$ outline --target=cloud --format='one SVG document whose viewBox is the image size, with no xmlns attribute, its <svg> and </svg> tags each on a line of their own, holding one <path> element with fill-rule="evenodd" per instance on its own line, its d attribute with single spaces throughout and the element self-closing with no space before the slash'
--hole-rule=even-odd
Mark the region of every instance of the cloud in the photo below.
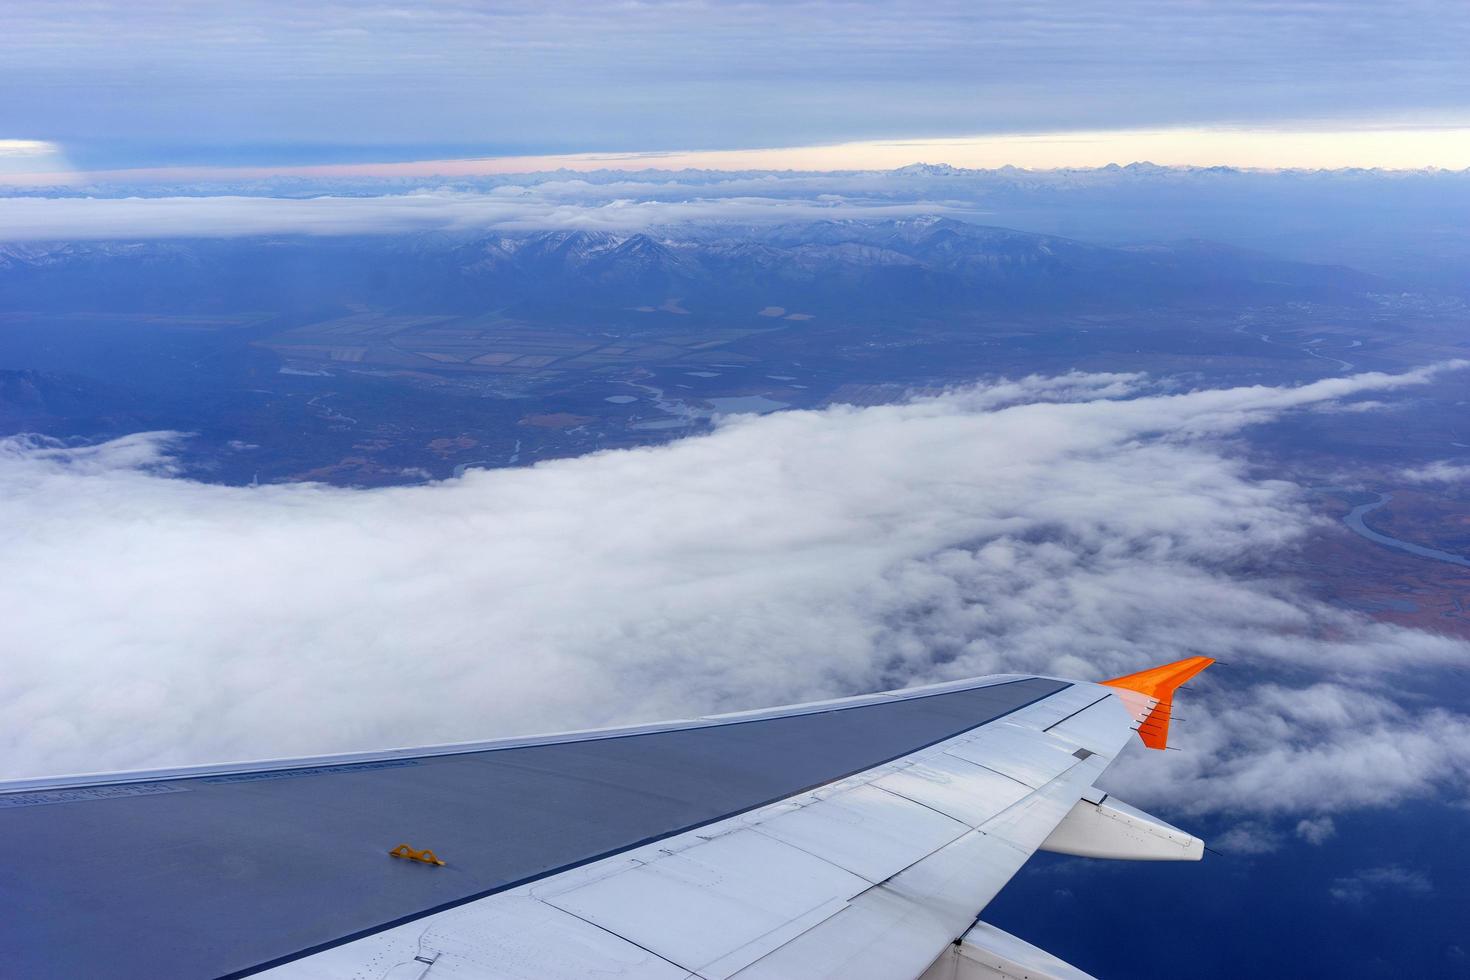
<svg viewBox="0 0 1470 980">
<path fill-rule="evenodd" d="M 1234 826 L 1213 840 L 1213 847 L 1226 853 L 1252 856 L 1275 852 L 1281 847 L 1281 835 L 1268 824 L 1259 822 L 1245 822 Z"/>
<path fill-rule="evenodd" d="M 772 223 L 840 219 L 892 219 L 931 214 L 973 215 L 979 212 L 973 206 L 921 201 L 892 203 L 842 199 L 804 200 L 752 197 L 666 201 L 603 200 L 582 202 L 527 188 L 512 188 L 484 194 L 447 191 L 428 191 L 372 197 L 267 198 L 238 196 L 125 198 L 33 197 L 0 197 L 0 241 L 177 237 L 221 237 L 286 234 L 335 235 L 452 231 L 580 229 L 607 231 L 634 231 L 689 222 Z"/>
<path fill-rule="evenodd" d="M 0 195 L 0 242 L 265 235 L 356 235 L 434 232 L 477 234 L 561 229 L 653 233 L 698 224 L 705 233 L 747 237 L 751 226 L 845 220 L 890 220 L 935 215 L 1095 241 L 1162 241 L 1201 238 L 1265 250 L 1308 263 L 1340 262 L 1409 281 L 1427 269 L 1457 267 L 1454 248 L 1410 234 L 1416 222 L 1470 211 L 1470 171 L 1405 173 L 1221 171 L 1141 165 L 1127 168 L 1046 171 L 998 170 L 948 171 L 918 167 L 892 171 L 817 172 L 606 171 L 581 175 L 554 173 L 489 176 L 252 176 L 215 173 L 209 180 L 180 174 L 134 175 L 119 183 L 84 183 L 70 190 L 46 189 Z M 1404 218 L 1392 248 L 1360 206 L 1365 192 Z M 1370 237 L 1378 246 L 1346 245 Z"/>
<path fill-rule="evenodd" d="M 1398 474 L 1399 479 L 1412 483 L 1433 483 L 1456 484 L 1470 483 L 1470 466 L 1442 460 L 1418 467 L 1401 470 Z"/>
<path fill-rule="evenodd" d="M 1364 679 L 1294 686 L 1272 683 L 1243 685 L 1196 698 L 1186 694 L 1182 700 L 1189 721 L 1175 739 L 1186 751 L 1117 772 L 1115 790 L 1127 798 L 1159 801 L 1184 814 L 1216 812 L 1273 816 L 1334 813 L 1362 807 L 1390 805 L 1407 798 L 1429 797 L 1440 791 L 1462 796 L 1470 782 L 1470 717 L 1452 710 L 1405 705 L 1370 689 L 1380 686 Z M 1409 643 L 1400 649 L 1373 628 L 1306 654 L 1304 661 L 1330 671 L 1333 649 L 1364 658 L 1364 667 L 1376 656 L 1384 666 L 1415 659 L 1413 630 L 1391 631 Z M 1468 652 L 1464 643 L 1438 639 L 1448 664 L 1464 665 Z"/>
<path fill-rule="evenodd" d="M 39 140 L 0 139 L 0 180 L 11 173 L 30 173 L 42 170 L 54 170 L 65 171 L 70 169 L 59 146 L 51 142 Z"/>
<path fill-rule="evenodd" d="M 1295 829 L 1296 836 L 1314 846 L 1319 846 L 1336 835 L 1336 828 L 1334 820 L 1329 816 L 1310 819 L 1304 819 L 1299 821 Z"/>
<path fill-rule="evenodd" d="M 0 166 L 1 186 L 115 188 L 192 183 L 217 186 L 231 182 L 285 182 L 326 184 L 343 180 L 398 182 L 418 180 L 487 181 L 499 175 L 671 171 L 780 173 L 789 181 L 791 172 L 901 172 L 906 176 L 930 166 L 916 161 L 937 161 L 958 168 L 1033 168 L 1032 173 L 1064 168 L 1108 168 L 1111 164 L 1147 162 L 1175 167 L 1287 169 L 1376 168 L 1401 171 L 1428 168 L 1460 170 L 1470 166 L 1470 128 L 1442 125 L 1416 127 L 1361 121 L 1350 128 L 1327 130 L 1310 124 L 1249 130 L 1238 127 L 1192 127 L 1001 133 L 955 137 L 920 137 L 750 149 L 472 156 L 352 163 L 181 165 L 68 172 L 63 158 L 34 159 L 8 173 Z M 966 171 L 932 167 L 929 175 L 951 179 L 965 175 Z"/>
<path fill-rule="evenodd" d="M 1362 904 L 1384 892 L 1393 892 L 1402 897 L 1427 896 L 1433 893 L 1433 887 L 1428 877 L 1421 871 L 1396 865 L 1359 870 L 1351 875 L 1336 879 L 1329 889 L 1329 894 L 1334 901 L 1351 904 Z"/>
<path fill-rule="evenodd" d="M 357 490 L 298 484 L 240 488 L 199 484 L 169 472 L 169 449 L 181 437 L 148 433 L 85 449 L 11 438 L 0 451 L 0 621 L 6 630 L 7 670 L 0 677 L 0 755 L 9 776 L 367 749 L 677 717 L 1013 670 L 1099 678 L 1200 652 L 1271 671 L 1275 684 L 1201 680 L 1182 733 L 1189 749 L 1125 768 L 1139 802 L 1270 815 L 1380 804 L 1467 782 L 1470 718 L 1444 709 L 1411 709 L 1372 691 L 1400 668 L 1464 663 L 1470 648 L 1455 640 L 1382 624 L 1304 599 L 1289 584 L 1231 571 L 1295 544 L 1315 524 L 1296 486 L 1255 479 L 1228 440 L 1242 427 L 1299 407 L 1426 382 L 1431 372 L 1368 374 L 1295 386 L 1163 393 L 1142 376 L 1081 374 L 990 383 L 900 405 L 734 417 L 711 434 L 655 448 L 612 451 L 408 488 Z"/>
</svg>

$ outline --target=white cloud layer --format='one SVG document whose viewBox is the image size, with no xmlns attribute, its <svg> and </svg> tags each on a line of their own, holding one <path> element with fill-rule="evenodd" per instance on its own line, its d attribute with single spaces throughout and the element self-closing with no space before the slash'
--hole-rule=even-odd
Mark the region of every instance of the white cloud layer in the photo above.
<svg viewBox="0 0 1470 980">
<path fill-rule="evenodd" d="M 306 484 L 240 488 L 194 483 L 167 471 L 168 435 L 145 434 L 82 450 L 13 439 L 0 444 L 0 615 L 7 663 L 0 675 L 0 760 L 10 776 L 380 748 L 674 717 L 1012 670 L 1098 678 L 1197 653 L 1269 670 L 1274 684 L 1206 675 L 1189 696 L 1182 753 L 1158 753 L 1125 767 L 1120 779 L 1139 802 L 1266 816 L 1380 804 L 1470 782 L 1470 717 L 1443 709 L 1408 709 L 1376 689 L 1400 667 L 1470 663 L 1467 644 L 1330 609 L 1240 570 L 1294 543 L 1313 523 L 1294 485 L 1254 480 L 1227 440 L 1241 427 L 1298 408 L 1423 382 L 1432 372 L 1335 378 L 1295 388 L 1258 387 L 1160 394 L 1138 375 L 1072 375 L 983 385 L 904 405 L 732 418 L 711 435 L 407 488 L 356 490 Z"/>
<path fill-rule="evenodd" d="M 1295 829 L 1296 836 L 1314 846 L 1320 846 L 1336 836 L 1336 825 L 1332 817 L 1328 816 L 1300 820 Z"/>
<path fill-rule="evenodd" d="M 931 214 L 972 215 L 983 213 L 973 206 L 924 201 L 900 203 L 854 201 L 840 198 L 802 200 L 751 196 L 671 201 L 611 199 L 600 193 L 582 200 L 561 188 L 503 187 L 489 193 L 429 191 L 371 197 L 264 198 L 247 196 L 90 198 L 0 197 L 0 241 L 201 237 L 206 238 L 263 235 L 368 235 L 431 231 L 472 232 L 494 229 L 636 231 L 688 222 L 731 222 L 755 224 L 844 219 L 884 220 Z"/>
<path fill-rule="evenodd" d="M 1436 484 L 1470 484 L 1470 465 L 1441 460 L 1423 466 L 1401 470 L 1398 475 L 1400 479 L 1413 483 Z"/>
<path fill-rule="evenodd" d="M 1388 865 L 1380 867 L 1359 870 L 1350 875 L 1336 879 L 1329 889 L 1329 894 L 1334 901 L 1352 904 L 1362 904 L 1377 896 L 1386 894 L 1396 899 L 1430 896 L 1434 890 L 1430 880 L 1424 872 L 1398 865 Z"/>
</svg>

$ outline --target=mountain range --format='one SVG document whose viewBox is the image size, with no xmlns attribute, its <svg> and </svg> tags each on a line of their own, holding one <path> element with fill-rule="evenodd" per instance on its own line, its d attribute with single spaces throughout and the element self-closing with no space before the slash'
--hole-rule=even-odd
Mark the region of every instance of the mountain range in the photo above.
<svg viewBox="0 0 1470 980">
<path fill-rule="evenodd" d="M 1120 309 L 1147 302 L 1183 305 L 1255 304 L 1299 300 L 1348 302 L 1381 285 L 1371 276 L 1347 268 L 1281 260 L 1263 254 L 1197 241 L 1122 246 L 1098 244 L 935 217 L 883 221 L 840 220 L 766 226 L 682 226 L 642 233 L 571 230 L 464 235 L 311 236 L 0 244 L 0 306 L 13 311 L 168 312 L 276 311 L 361 305 L 414 312 L 474 313 L 525 305 L 528 309 L 656 306 L 674 297 L 691 312 L 716 316 L 773 306 L 830 313 L 933 312 L 1007 308 Z"/>
</svg>

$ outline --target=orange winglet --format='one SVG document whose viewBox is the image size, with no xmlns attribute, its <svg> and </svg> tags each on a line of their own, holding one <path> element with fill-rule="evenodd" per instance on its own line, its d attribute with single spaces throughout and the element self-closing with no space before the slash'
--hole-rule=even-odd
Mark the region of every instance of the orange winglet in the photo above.
<svg viewBox="0 0 1470 980">
<path fill-rule="evenodd" d="M 1166 749 L 1173 694 L 1177 688 L 1215 662 L 1212 658 L 1197 656 L 1135 673 L 1099 682 L 1127 692 L 1122 698 L 1140 724 L 1137 730 L 1147 748 Z"/>
</svg>

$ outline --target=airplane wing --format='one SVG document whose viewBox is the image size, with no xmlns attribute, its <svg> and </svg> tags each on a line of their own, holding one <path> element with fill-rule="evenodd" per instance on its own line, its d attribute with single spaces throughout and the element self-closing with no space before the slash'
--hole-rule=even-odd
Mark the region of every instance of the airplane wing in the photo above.
<svg viewBox="0 0 1470 980">
<path fill-rule="evenodd" d="M 461 978 L 849 978 L 1084 977 L 1083 973 L 976 918 L 1036 850 L 1144 860 L 1198 860 L 1202 842 L 1098 791 L 1094 782 L 1136 732 L 1150 747 L 1164 747 L 1174 688 L 1213 661 L 1193 658 L 1101 684 L 1009 675 L 804 705 L 640 727 L 389 752 L 94 777 L 0 782 L 0 974 L 31 977 Z"/>
</svg>

